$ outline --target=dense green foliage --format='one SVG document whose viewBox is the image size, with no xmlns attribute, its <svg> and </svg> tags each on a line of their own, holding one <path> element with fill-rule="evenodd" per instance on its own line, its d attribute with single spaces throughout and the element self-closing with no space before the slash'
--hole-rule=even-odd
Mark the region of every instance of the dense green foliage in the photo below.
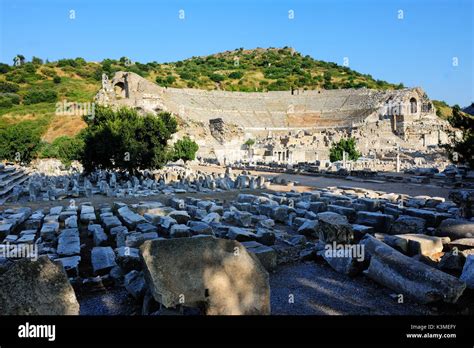
<svg viewBox="0 0 474 348">
<path fill-rule="evenodd" d="M 474 168 L 474 117 L 461 111 L 459 106 L 455 105 L 452 110 L 452 116 L 448 118 L 449 123 L 454 127 L 459 129 L 462 131 L 462 135 L 461 139 L 456 139 L 454 132 L 451 136 L 452 140 L 452 144 L 448 144 L 444 146 L 448 151 L 451 159 L 452 160 L 457 163 L 469 164 L 470 168 Z"/>
<path fill-rule="evenodd" d="M 0 107 L 8 108 L 13 106 L 14 105 L 18 105 L 20 102 L 20 96 L 14 93 L 0 93 Z"/>
<path fill-rule="evenodd" d="M 19 88 L 20 87 L 16 84 L 9 82 L 4 81 L 0 81 L 0 93 L 14 93 L 18 92 Z"/>
<path fill-rule="evenodd" d="M 41 135 L 44 130 L 45 123 L 41 121 L 25 121 L 12 125 L 4 126 L 0 127 L 0 160 L 5 160 L 23 163 L 28 163 L 36 157 L 41 144 Z"/>
<path fill-rule="evenodd" d="M 176 141 L 173 148 L 170 158 L 174 161 L 181 159 L 185 161 L 194 160 L 197 152 L 199 148 L 198 144 L 185 135 L 182 139 Z"/>
<path fill-rule="evenodd" d="M 178 78 L 172 85 L 178 87 L 193 86 L 198 88 L 213 89 L 218 88 L 228 90 L 244 91 L 281 90 L 288 90 L 292 88 L 314 89 L 321 88 L 331 89 L 342 88 L 359 88 L 392 89 L 403 88 L 403 84 L 391 84 L 384 81 L 374 79 L 369 75 L 361 74 L 347 67 L 336 64 L 316 60 L 308 56 L 304 56 L 287 47 L 279 49 L 274 48 L 247 50 L 240 49 L 203 57 L 195 57 L 179 62 L 164 64 L 156 64 L 153 68 L 154 73 L 159 74 L 161 82 L 165 75 L 176 74 Z"/>
<path fill-rule="evenodd" d="M 105 169 L 115 168 L 132 172 L 141 169 L 152 169 L 161 167 L 167 161 L 167 142 L 177 130 L 177 121 L 168 113 L 162 113 L 157 116 L 149 114 L 141 117 L 135 110 L 124 108 L 117 111 L 102 107 L 96 107 L 95 117 L 85 119 L 88 127 L 81 132 L 84 140 L 84 150 L 81 157 L 81 161 L 86 171 L 91 171 L 98 168 Z"/>
<path fill-rule="evenodd" d="M 251 147 L 255 144 L 255 140 L 253 139 L 247 139 L 245 143 L 243 144 L 250 148 Z"/>
<path fill-rule="evenodd" d="M 68 166 L 72 161 L 76 160 L 80 160 L 84 147 L 84 143 L 81 134 L 75 137 L 65 136 L 57 137 L 51 144 L 47 143 L 43 144 L 39 157 L 44 158 L 55 158 L 60 159 L 62 163 Z"/>
<path fill-rule="evenodd" d="M 25 95 L 23 100 L 24 104 L 28 105 L 31 104 L 35 104 L 43 102 L 56 102 L 58 98 L 57 92 L 53 90 L 49 89 L 32 89 L 28 91 L 27 91 Z"/>
<path fill-rule="evenodd" d="M 358 151 L 357 151 L 355 138 L 349 138 L 345 139 L 340 139 L 338 143 L 333 143 L 330 149 L 330 161 L 332 162 L 339 161 L 343 160 L 343 152 L 345 151 L 347 154 L 347 160 L 357 160 L 362 154 Z"/>
</svg>

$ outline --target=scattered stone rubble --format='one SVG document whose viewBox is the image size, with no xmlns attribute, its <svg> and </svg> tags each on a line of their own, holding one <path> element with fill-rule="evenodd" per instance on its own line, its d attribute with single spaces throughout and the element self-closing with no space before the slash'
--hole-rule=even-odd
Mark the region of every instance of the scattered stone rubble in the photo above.
<svg viewBox="0 0 474 348">
<path fill-rule="evenodd" d="M 240 193 L 234 201 L 224 202 L 169 194 L 166 204 L 153 201 L 145 201 L 128 205 L 117 200 L 113 204 L 105 203 L 95 206 L 86 202 L 79 205 L 60 206 L 34 211 L 29 208 L 6 209 L 0 212 L 0 252 L 33 245 L 41 256 L 39 261 L 27 261 L 19 257 L 0 257 L 0 302 L 9 301 L 27 306 L 35 300 L 2 284 L 13 278 L 17 287 L 28 286 L 38 273 L 33 272 L 31 277 L 22 276 L 19 270 L 36 269 L 38 264 L 58 274 L 53 283 L 40 286 L 53 288 L 49 296 L 63 298 L 51 313 L 78 313 L 71 290 L 58 294 L 54 289 L 68 289 L 69 282 L 76 288 L 104 284 L 124 287 L 142 308 L 142 314 L 162 314 L 164 310 L 179 313 L 236 314 L 270 314 L 268 274 L 282 264 L 292 262 L 323 262 L 335 270 L 351 277 L 365 276 L 395 292 L 422 303 L 457 303 L 468 289 L 474 289 L 474 218 L 466 215 L 466 205 L 459 205 L 440 197 L 418 196 L 414 197 L 353 187 L 341 186 L 307 192 Z M 462 203 L 471 198 L 470 191 L 452 191 L 452 197 L 464 197 Z M 36 303 L 30 313 L 46 313 L 42 303 Z M 233 185 L 248 185 L 249 178 L 243 175 Z M 65 274 L 53 267 L 49 260 L 63 266 Z"/>
<path fill-rule="evenodd" d="M 0 203 L 7 201 L 14 202 L 33 201 L 52 201 L 66 199 L 73 199 L 81 197 L 91 197 L 97 194 L 118 198 L 127 197 L 145 197 L 160 194 L 169 195 L 179 193 L 216 192 L 245 189 L 266 189 L 270 183 L 266 181 L 264 177 L 251 175 L 245 172 L 239 175 L 233 174 L 229 167 L 225 174 L 217 173 L 207 173 L 193 170 L 183 165 L 169 165 L 157 171 L 144 171 L 137 175 L 101 170 L 85 175 L 76 170 L 62 170 L 58 164 L 55 170 L 50 167 L 44 172 L 36 168 L 28 177 L 22 169 L 14 167 L 0 167 L 0 190 L 4 187 L 3 191 L 0 191 Z"/>
</svg>

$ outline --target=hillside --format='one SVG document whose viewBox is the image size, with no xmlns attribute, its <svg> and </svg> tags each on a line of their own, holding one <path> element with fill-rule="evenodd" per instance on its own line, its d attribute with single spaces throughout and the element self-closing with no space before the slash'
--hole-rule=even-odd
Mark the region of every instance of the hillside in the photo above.
<svg viewBox="0 0 474 348">
<path fill-rule="evenodd" d="M 13 66 L 0 63 L 0 127 L 26 120 L 37 122 L 44 128 L 43 140 L 50 142 L 60 135 L 74 135 L 85 125 L 80 116 L 59 116 L 55 114 L 56 102 L 65 100 L 78 103 L 92 101 L 94 96 L 100 88 L 102 72 L 111 76 L 119 70 L 131 71 L 163 86 L 198 88 L 210 90 L 215 89 L 234 91 L 250 91 L 287 90 L 292 88 L 315 89 L 357 88 L 392 89 L 402 88 L 403 84 L 393 84 L 373 78 L 337 64 L 316 60 L 308 56 L 303 56 L 290 48 L 275 49 L 277 48 L 263 49 L 258 48 L 250 50 L 239 49 L 201 57 L 194 57 L 182 61 L 167 63 L 152 62 L 145 64 L 137 62 L 131 63 L 125 56 L 118 60 L 106 59 L 99 63 L 86 61 L 82 58 L 64 59 L 54 62 L 44 62 L 39 58 L 33 57 L 30 62 L 20 55 L 16 56 L 19 64 Z"/>
</svg>

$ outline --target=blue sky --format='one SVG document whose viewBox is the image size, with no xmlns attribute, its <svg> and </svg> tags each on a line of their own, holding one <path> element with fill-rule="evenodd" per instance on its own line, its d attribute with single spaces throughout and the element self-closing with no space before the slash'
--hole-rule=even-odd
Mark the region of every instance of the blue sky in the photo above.
<svg viewBox="0 0 474 348">
<path fill-rule="evenodd" d="M 126 0 L 0 0 L 0 61 L 11 64 L 13 57 L 20 52 L 30 60 L 32 55 L 51 60 L 79 57 L 92 61 L 126 56 L 135 61 L 146 62 L 153 61 L 166 62 L 238 48 L 273 47 L 290 46 L 305 55 L 342 64 L 344 57 L 349 58 L 349 66 L 353 69 L 393 83 L 403 82 L 407 86 L 422 86 L 431 98 L 465 106 L 474 101 L 473 0 L 220 0 Z M 70 19 L 70 10 L 75 10 L 76 19 Z M 185 20 L 179 18 L 179 10 L 184 10 Z M 294 19 L 289 19 L 289 10 L 294 10 Z M 403 19 L 398 19 L 399 10 L 403 11 Z M 457 58 L 458 66 L 453 66 L 453 60 Z"/>
</svg>

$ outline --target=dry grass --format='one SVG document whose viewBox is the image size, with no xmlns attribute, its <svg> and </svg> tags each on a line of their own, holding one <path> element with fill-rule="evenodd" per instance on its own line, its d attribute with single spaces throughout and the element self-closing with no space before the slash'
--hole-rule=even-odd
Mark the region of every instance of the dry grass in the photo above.
<svg viewBox="0 0 474 348">
<path fill-rule="evenodd" d="M 61 136 L 73 136 L 79 133 L 82 129 L 86 127 L 86 124 L 83 120 L 81 116 L 54 116 L 51 121 L 47 129 L 42 138 L 45 142 L 51 142 L 55 139 Z"/>
</svg>

